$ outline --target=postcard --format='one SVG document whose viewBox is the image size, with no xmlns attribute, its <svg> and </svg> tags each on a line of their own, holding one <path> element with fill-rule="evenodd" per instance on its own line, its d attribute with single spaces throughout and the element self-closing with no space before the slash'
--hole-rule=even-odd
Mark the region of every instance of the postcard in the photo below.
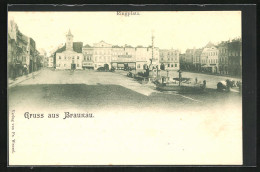
<svg viewBox="0 0 260 172">
<path fill-rule="evenodd" d="M 241 11 L 8 11 L 8 20 L 8 146 L 10 166 L 61 165 L 243 165 L 242 128 L 242 62 Z"/>
</svg>

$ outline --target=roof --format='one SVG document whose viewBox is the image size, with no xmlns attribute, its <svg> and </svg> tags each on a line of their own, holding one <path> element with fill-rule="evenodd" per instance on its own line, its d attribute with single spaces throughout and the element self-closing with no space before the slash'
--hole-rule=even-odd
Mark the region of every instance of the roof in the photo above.
<svg viewBox="0 0 260 172">
<path fill-rule="evenodd" d="M 78 53 L 82 53 L 83 42 L 73 42 L 73 50 Z"/>
<path fill-rule="evenodd" d="M 68 36 L 73 36 L 71 33 L 70 28 L 67 35 Z"/>
<path fill-rule="evenodd" d="M 84 47 L 83 45 L 83 48 L 93 48 L 89 45 L 87 43 Z"/>
<path fill-rule="evenodd" d="M 66 50 L 66 45 L 64 45 L 64 46 L 60 48 L 58 50 L 57 49 L 55 53 L 60 53 Z"/>
<path fill-rule="evenodd" d="M 82 53 L 83 42 L 73 42 L 73 51 L 77 52 L 78 53 Z M 64 51 L 66 51 L 66 43 L 65 45 L 57 50 L 56 51 L 55 53 L 60 53 Z"/>
<path fill-rule="evenodd" d="M 213 43 L 209 42 L 205 47 L 210 47 L 215 46 Z"/>
<path fill-rule="evenodd" d="M 112 48 L 124 48 L 122 46 L 114 45 L 113 44 Z"/>
</svg>

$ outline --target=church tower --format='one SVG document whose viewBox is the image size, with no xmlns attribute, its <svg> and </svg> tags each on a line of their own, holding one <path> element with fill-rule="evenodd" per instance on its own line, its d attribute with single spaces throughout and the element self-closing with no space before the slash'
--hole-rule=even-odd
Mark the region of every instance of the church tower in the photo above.
<svg viewBox="0 0 260 172">
<path fill-rule="evenodd" d="M 73 50 L 73 35 L 71 33 L 70 28 L 69 31 L 67 35 L 66 36 L 67 40 L 66 41 L 66 50 L 74 51 Z"/>
</svg>

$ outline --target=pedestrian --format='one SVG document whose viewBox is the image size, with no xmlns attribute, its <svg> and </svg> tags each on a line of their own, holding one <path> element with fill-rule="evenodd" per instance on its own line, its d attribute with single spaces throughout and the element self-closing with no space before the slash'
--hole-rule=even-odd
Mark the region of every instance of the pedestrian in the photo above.
<svg viewBox="0 0 260 172">
<path fill-rule="evenodd" d="M 196 76 L 195 81 L 196 85 L 198 81 L 197 77 Z"/>
</svg>

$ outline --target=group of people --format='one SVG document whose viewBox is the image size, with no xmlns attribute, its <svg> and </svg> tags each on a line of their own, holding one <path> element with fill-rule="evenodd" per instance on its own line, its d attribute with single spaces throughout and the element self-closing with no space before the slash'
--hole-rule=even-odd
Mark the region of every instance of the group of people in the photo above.
<svg viewBox="0 0 260 172">
<path fill-rule="evenodd" d="M 227 79 L 224 83 L 223 81 L 218 83 L 217 85 L 217 89 L 220 91 L 224 90 L 229 91 L 230 91 L 230 88 L 237 87 L 238 87 L 240 93 L 242 90 L 242 82 L 240 81 L 236 81 Z"/>
</svg>

